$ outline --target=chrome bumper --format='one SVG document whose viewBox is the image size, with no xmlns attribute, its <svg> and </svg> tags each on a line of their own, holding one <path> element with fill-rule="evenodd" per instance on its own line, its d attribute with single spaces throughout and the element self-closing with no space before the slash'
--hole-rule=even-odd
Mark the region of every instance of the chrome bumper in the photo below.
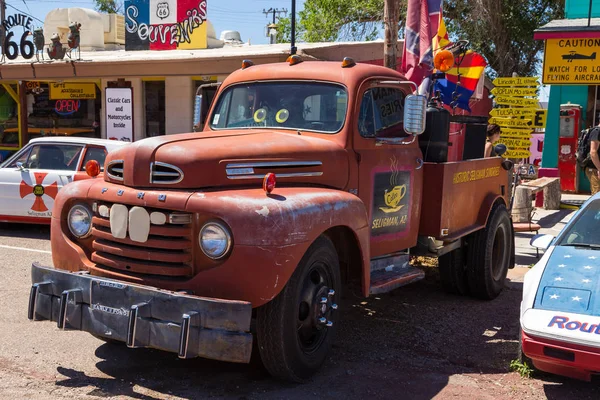
<svg viewBox="0 0 600 400">
<path fill-rule="evenodd" d="M 125 342 L 130 348 L 147 347 L 177 353 L 180 358 L 201 357 L 230 362 L 249 363 L 252 347 L 252 336 L 250 330 L 252 308 L 250 303 L 246 302 L 192 296 L 90 275 L 86 273 L 73 273 L 41 266 L 34 262 L 32 266 L 32 285 L 29 299 L 28 318 L 33 321 L 46 320 L 56 321 L 59 329 L 87 331 L 95 335 Z"/>
</svg>

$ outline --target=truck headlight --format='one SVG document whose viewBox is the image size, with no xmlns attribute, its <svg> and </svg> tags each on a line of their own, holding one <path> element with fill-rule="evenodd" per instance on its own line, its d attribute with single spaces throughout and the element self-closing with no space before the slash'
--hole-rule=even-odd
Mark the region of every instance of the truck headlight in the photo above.
<svg viewBox="0 0 600 400">
<path fill-rule="evenodd" d="M 78 204 L 80 205 L 74 205 L 69 211 L 67 220 L 69 229 L 72 234 L 76 237 L 81 239 L 87 237 L 91 233 L 92 219 L 92 214 L 88 207 Z"/>
<path fill-rule="evenodd" d="M 200 231 L 199 236 L 199 245 L 205 255 L 210 258 L 216 260 L 222 258 L 229 252 L 231 245 L 231 234 L 226 226 L 218 222 L 213 221 L 205 224 Z"/>
</svg>

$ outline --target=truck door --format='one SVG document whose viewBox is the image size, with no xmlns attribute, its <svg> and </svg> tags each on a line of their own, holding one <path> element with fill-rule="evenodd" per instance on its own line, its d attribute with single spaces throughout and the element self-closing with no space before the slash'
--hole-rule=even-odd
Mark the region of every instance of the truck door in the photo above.
<svg viewBox="0 0 600 400">
<path fill-rule="evenodd" d="M 371 258 L 407 249 L 416 245 L 420 215 L 423 172 L 422 154 L 417 141 L 410 144 L 403 144 L 399 142 L 410 142 L 413 138 L 403 130 L 403 117 L 405 93 L 399 86 L 377 86 L 373 82 L 362 86 L 357 99 L 354 123 L 354 148 L 358 155 L 359 163 L 359 177 L 358 194 L 368 209 L 370 218 Z"/>
</svg>

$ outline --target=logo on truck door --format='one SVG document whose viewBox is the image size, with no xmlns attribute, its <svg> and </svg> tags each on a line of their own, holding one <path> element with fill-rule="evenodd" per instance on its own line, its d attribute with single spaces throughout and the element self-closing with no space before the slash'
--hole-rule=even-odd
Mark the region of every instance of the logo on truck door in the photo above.
<svg viewBox="0 0 600 400">
<path fill-rule="evenodd" d="M 407 228 L 410 209 L 409 205 L 410 193 L 410 180 L 411 176 L 409 171 L 398 171 L 398 161 L 394 156 L 391 160 L 391 166 L 390 170 L 383 172 L 375 172 L 374 179 L 372 210 L 371 235 L 376 236 L 388 234 L 394 234 L 402 232 Z"/>
</svg>

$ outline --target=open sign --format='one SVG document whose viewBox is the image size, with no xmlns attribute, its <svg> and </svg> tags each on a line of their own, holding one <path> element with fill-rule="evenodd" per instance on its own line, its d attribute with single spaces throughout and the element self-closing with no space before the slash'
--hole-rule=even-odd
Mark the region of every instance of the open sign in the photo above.
<svg viewBox="0 0 600 400">
<path fill-rule="evenodd" d="M 57 100 L 55 104 L 55 108 L 54 109 L 57 114 L 65 116 L 75 113 L 79 110 L 81 103 L 79 100 L 67 99 Z"/>
</svg>

